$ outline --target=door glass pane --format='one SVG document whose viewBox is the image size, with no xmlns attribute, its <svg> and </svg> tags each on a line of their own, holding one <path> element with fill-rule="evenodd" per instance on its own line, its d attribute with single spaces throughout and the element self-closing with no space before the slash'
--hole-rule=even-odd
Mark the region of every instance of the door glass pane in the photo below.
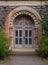
<svg viewBox="0 0 48 65">
<path fill-rule="evenodd" d="M 29 37 L 33 36 L 32 35 L 32 30 L 29 30 Z"/>
<path fill-rule="evenodd" d="M 16 44 L 18 44 L 18 38 L 16 38 L 15 41 Z"/>
<path fill-rule="evenodd" d="M 25 36 L 28 36 L 28 30 L 25 30 Z"/>
<path fill-rule="evenodd" d="M 28 38 L 25 38 L 25 44 L 28 44 Z"/>
<path fill-rule="evenodd" d="M 16 36 L 18 36 L 18 30 L 16 30 L 15 33 Z"/>
<path fill-rule="evenodd" d="M 32 44 L 32 38 L 29 38 L 29 44 Z"/>
<path fill-rule="evenodd" d="M 19 30 L 19 35 L 21 38 L 22 34 L 22 30 Z"/>
<path fill-rule="evenodd" d="M 19 44 L 22 44 L 22 38 L 19 38 Z"/>
</svg>

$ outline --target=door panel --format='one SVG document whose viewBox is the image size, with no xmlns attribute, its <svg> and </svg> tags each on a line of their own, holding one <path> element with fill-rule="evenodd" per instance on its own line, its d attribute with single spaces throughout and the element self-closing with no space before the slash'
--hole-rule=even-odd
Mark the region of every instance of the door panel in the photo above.
<svg viewBox="0 0 48 65">
<path fill-rule="evenodd" d="M 25 18 L 21 17 L 23 18 L 19 19 L 17 25 L 14 26 L 14 33 L 15 31 L 14 35 L 15 47 L 32 47 L 32 42 L 33 44 L 32 40 L 33 36 L 32 30 L 33 32 L 32 24 L 31 26 L 30 21 Z"/>
<path fill-rule="evenodd" d="M 22 38 L 19 38 L 19 44 L 22 44 Z"/>
<path fill-rule="evenodd" d="M 15 44 L 19 45 L 18 44 L 18 38 L 15 38 Z"/>
<path fill-rule="evenodd" d="M 26 31 L 25 29 L 25 47 L 32 47 L 32 30 L 30 30 L 29 27 Z"/>
<path fill-rule="evenodd" d="M 33 44 L 32 43 L 32 38 L 29 38 L 29 45 Z"/>
<path fill-rule="evenodd" d="M 25 30 L 25 37 L 28 37 L 28 30 Z"/>
<path fill-rule="evenodd" d="M 19 30 L 19 37 L 22 37 L 22 30 Z"/>
<path fill-rule="evenodd" d="M 29 37 L 32 37 L 32 30 L 29 30 Z"/>
<path fill-rule="evenodd" d="M 15 36 L 18 37 L 18 30 L 15 31 Z"/>
<path fill-rule="evenodd" d="M 28 45 L 28 38 L 25 38 L 25 45 Z"/>
<path fill-rule="evenodd" d="M 14 35 L 15 39 L 14 37 L 15 41 L 15 47 L 22 47 L 23 40 L 22 31 L 22 30 L 18 28 L 17 31 L 15 28 L 15 37 Z"/>
</svg>

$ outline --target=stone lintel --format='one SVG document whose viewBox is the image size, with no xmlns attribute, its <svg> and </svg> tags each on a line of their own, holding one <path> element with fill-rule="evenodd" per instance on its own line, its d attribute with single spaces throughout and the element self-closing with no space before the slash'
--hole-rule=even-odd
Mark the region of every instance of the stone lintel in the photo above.
<svg viewBox="0 0 48 65">
<path fill-rule="evenodd" d="M 48 2 L 48 1 L 4 1 L 0 1 L 0 6 L 17 6 L 26 5 L 30 5 L 31 6 L 32 5 L 37 6 L 41 6 L 45 5 L 46 2 Z"/>
</svg>

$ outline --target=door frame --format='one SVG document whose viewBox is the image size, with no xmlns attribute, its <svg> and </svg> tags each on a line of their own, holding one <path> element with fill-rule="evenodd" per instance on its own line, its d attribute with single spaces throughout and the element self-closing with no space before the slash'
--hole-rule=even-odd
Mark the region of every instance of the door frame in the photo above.
<svg viewBox="0 0 48 65">
<path fill-rule="evenodd" d="M 26 25 L 25 25 L 24 21 L 22 25 L 14 25 L 14 26 L 13 30 L 14 28 L 13 36 L 14 40 L 13 38 L 14 43 L 14 47 L 17 48 L 22 48 L 20 47 L 25 48 L 32 48 L 33 46 L 34 33 L 34 29 L 33 31 L 34 27 L 34 24 L 32 22 L 30 26 L 30 24 Z M 19 45 L 16 44 L 15 46 L 15 31 L 18 30 L 18 35 L 19 33 L 19 31 L 22 30 L 22 45 L 17 44 Z M 25 44 L 25 40 L 24 37 L 26 38 L 25 35 L 25 30 L 27 30 L 28 32 L 28 39 L 27 37 L 28 41 L 28 45 Z M 30 30 L 32 30 L 32 37 L 29 37 L 29 29 Z M 29 38 L 32 38 L 32 44 L 30 46 L 29 42 Z M 30 22 L 34 20 L 30 20 L 30 19 L 31 18 L 27 19 L 31 21 Z M 20 39 L 18 37 L 20 36 L 16 37 L 16 38 Z M 19 22 L 20 22 L 20 21 L 19 20 Z M 28 20 L 28 22 L 29 22 L 29 21 Z M 19 30 L 19 28 L 20 28 L 20 29 Z M 19 41 L 18 40 L 18 42 L 19 42 Z M 23 36 L 23 35 L 24 35 L 24 36 Z"/>
</svg>

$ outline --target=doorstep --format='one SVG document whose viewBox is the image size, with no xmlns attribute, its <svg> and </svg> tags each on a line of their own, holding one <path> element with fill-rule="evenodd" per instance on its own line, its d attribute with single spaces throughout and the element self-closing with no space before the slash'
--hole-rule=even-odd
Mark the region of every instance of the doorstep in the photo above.
<svg viewBox="0 0 48 65">
<path fill-rule="evenodd" d="M 30 48 L 17 48 L 15 49 L 11 49 L 13 50 L 9 53 L 12 55 L 36 55 L 36 49 Z"/>
</svg>

